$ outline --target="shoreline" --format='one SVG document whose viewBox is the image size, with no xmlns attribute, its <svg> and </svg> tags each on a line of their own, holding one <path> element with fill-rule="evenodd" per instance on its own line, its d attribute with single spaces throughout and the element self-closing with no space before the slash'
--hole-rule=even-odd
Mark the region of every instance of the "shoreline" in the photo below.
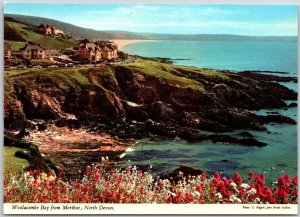
<svg viewBox="0 0 300 217">
<path fill-rule="evenodd" d="M 118 49 L 121 50 L 126 46 L 130 44 L 142 42 L 157 42 L 161 40 L 144 40 L 140 39 L 142 40 L 137 39 L 136 41 L 136 39 L 132 40 L 124 39 L 112 39 L 111 41 L 115 42 L 118 46 Z"/>
</svg>

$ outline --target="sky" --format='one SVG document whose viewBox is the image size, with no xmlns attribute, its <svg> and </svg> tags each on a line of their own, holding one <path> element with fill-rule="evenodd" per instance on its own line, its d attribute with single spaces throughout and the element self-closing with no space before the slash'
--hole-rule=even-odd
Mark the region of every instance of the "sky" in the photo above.
<svg viewBox="0 0 300 217">
<path fill-rule="evenodd" d="M 183 4 L 89 4 L 82 4 L 26 3 L 4 3 L 4 14 L 19 14 L 50 18 L 80 26 L 97 30 L 116 30 L 129 31 L 143 33 L 193 34 L 229 34 L 265 36 L 298 36 L 298 7 L 294 5 L 247 5 Z"/>
</svg>

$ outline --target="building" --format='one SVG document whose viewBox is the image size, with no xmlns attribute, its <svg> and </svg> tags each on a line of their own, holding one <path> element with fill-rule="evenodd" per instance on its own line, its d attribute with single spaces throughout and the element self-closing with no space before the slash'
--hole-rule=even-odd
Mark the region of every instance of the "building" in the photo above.
<svg viewBox="0 0 300 217">
<path fill-rule="evenodd" d="M 25 46 L 22 48 L 20 50 L 21 57 L 24 59 L 41 59 L 45 58 L 45 50 L 44 48 L 39 45 L 41 44 L 36 44 L 31 42 L 27 42 Z"/>
<path fill-rule="evenodd" d="M 85 39 L 82 42 L 77 49 L 74 54 L 73 57 L 75 60 L 79 60 L 83 61 L 84 60 L 92 62 L 92 61 L 109 60 L 117 59 L 118 57 L 118 48 L 116 44 L 114 42 L 110 41 L 96 41 L 96 42 Z"/>
<path fill-rule="evenodd" d="M 74 55 L 74 59 L 79 60 L 96 61 L 102 60 L 101 59 L 101 49 L 93 42 L 89 42 L 91 41 L 84 40 L 79 46 Z"/>
<path fill-rule="evenodd" d="M 56 27 L 52 26 L 48 24 L 44 25 L 46 24 L 41 24 L 36 28 L 38 28 L 38 32 L 44 35 L 61 35 L 59 34 L 63 35 L 65 33 L 62 30 Z"/>
<path fill-rule="evenodd" d="M 12 52 L 12 48 L 9 44 L 5 43 L 4 44 L 4 63 L 7 64 L 10 62 L 11 62 Z"/>
<path fill-rule="evenodd" d="M 50 58 L 53 57 L 60 57 L 61 56 L 61 52 L 58 50 L 46 50 L 45 52 L 45 56 Z"/>
<path fill-rule="evenodd" d="M 96 45 L 100 47 L 102 51 L 102 58 L 105 59 L 110 60 L 119 58 L 118 57 L 118 46 L 112 41 L 98 41 L 97 40 Z"/>
</svg>

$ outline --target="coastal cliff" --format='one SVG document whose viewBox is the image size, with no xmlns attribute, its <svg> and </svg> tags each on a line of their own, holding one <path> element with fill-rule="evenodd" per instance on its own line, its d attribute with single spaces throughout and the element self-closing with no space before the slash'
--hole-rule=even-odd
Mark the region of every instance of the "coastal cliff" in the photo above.
<svg viewBox="0 0 300 217">
<path fill-rule="evenodd" d="M 5 129 L 17 129 L 23 127 L 33 128 L 33 122 L 28 122 L 37 119 L 47 122 L 53 122 L 58 126 L 71 126 L 76 127 L 87 126 L 96 131 L 101 131 L 122 138 L 143 138 L 158 135 L 164 137 L 178 137 L 189 140 L 202 140 L 210 137 L 206 135 L 202 135 L 200 131 L 223 132 L 240 129 L 266 130 L 264 124 L 271 122 L 281 122 L 295 124 L 295 120 L 279 115 L 260 116 L 251 111 L 266 108 L 283 108 L 288 106 L 283 100 L 297 100 L 297 93 L 273 81 L 275 77 L 277 81 L 290 79 L 290 81 L 297 82 L 294 78 L 264 75 L 264 79 L 259 75 L 248 73 L 234 73 L 227 71 L 204 69 L 174 65 L 150 60 L 140 60 L 135 63 L 88 68 L 26 70 L 21 73 L 8 72 L 5 76 L 5 100 L 4 109 Z"/>
</svg>

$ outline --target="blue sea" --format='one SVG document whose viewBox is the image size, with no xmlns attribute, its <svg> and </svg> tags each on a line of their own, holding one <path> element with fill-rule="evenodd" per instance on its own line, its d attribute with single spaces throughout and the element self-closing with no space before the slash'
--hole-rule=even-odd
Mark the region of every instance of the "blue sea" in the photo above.
<svg viewBox="0 0 300 217">
<path fill-rule="evenodd" d="M 297 125 L 271 123 L 267 125 L 269 133 L 258 131 L 247 131 L 254 135 L 257 140 L 267 143 L 268 145 L 264 147 L 249 147 L 236 144 L 215 144 L 209 141 L 191 144 L 182 140 L 150 141 L 142 140 L 137 142 L 131 151 L 127 153 L 123 160 L 127 163 L 139 165 L 150 170 L 155 173 L 167 173 L 172 171 L 182 165 L 188 166 L 211 173 L 218 170 L 227 176 L 231 176 L 235 170 L 240 172 L 245 178 L 250 170 L 257 172 L 265 172 L 270 180 L 283 173 L 287 173 L 291 175 L 297 175 Z M 148 57 L 162 57 L 174 59 L 174 64 L 194 66 L 205 68 L 222 69 L 226 69 L 235 71 L 252 70 L 287 72 L 289 74 L 277 74 L 283 76 L 297 76 L 298 66 L 298 44 L 295 42 L 251 42 L 177 41 L 158 41 L 154 42 L 142 42 L 130 44 L 122 48 L 123 51 L 132 54 Z M 267 110 L 265 109 L 255 112 L 264 115 L 270 112 L 277 112 L 297 120 L 297 108 L 289 108 L 288 110 L 280 109 Z M 297 83 L 282 83 L 282 85 L 297 91 Z M 244 129 L 233 133 L 234 134 L 244 131 Z"/>
</svg>

